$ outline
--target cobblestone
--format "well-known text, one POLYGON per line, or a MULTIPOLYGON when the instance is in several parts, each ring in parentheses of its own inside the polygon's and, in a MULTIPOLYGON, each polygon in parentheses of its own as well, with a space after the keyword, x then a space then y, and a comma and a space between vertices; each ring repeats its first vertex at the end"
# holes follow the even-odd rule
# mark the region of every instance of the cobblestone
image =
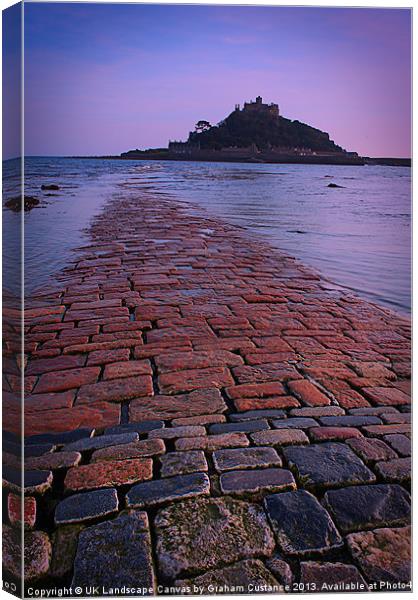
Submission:
POLYGON ((161 466, 161 477, 170 477, 174 475, 183 475, 189 473, 207 471, 208 467, 204 453, 204 452, 197 450, 196 451, 182 452, 172 452, 163 456, 160 458, 161 466))
POLYGON ((206 473, 192 473, 143 483, 133 486, 126 496, 126 500, 127 506, 135 508, 162 504, 171 501, 209 494, 210 488, 210 483, 206 473))
POLYGON ((409 495, 400 485, 370 485, 368 486, 355 486, 326 492, 324 499, 324 504, 330 512, 340 530, 346 533, 385 526, 395 526, 408 524, 410 517, 410 500, 409 495))
POLYGON ((245 558, 268 556, 273 552, 274 540, 263 511, 256 505, 229 499, 217 499, 211 498, 189 500, 163 509, 158 512, 155 521, 157 540, 157 555, 162 574, 166 577, 177 577, 186 572, 190 573, 215 569, 235 562, 245 558))
MULTIPOLYGON (((410 456, 412 447, 411 440, 407 436, 400 434, 391 434, 383 437, 384 441, 388 443, 400 456, 405 457, 410 456)), ((392 458, 391 456, 387 458, 392 458)))
POLYGON ((281 467, 282 463, 280 458, 277 453, 273 448, 261 447, 256 448, 224 449, 213 452, 212 456, 215 468, 219 472, 237 469, 244 469, 260 467, 270 467, 274 466, 281 467))
MULTIPOLYGON (((28 516, 28 533, 36 534, 40 560, 32 564, 33 578, 41 587, 76 585, 155 585, 154 567, 159 580, 170 586, 176 581, 234 581, 237 577, 284 584, 310 582, 357 582, 408 578, 410 530, 405 527, 408 506, 410 418, 410 321, 341 291, 328 292, 316 273, 240 229, 193 210, 193 216, 176 200, 137 188, 111 201, 92 221, 86 246, 76 251, 77 259, 46 288, 26 300, 25 321, 27 366, 25 388, 26 503, 36 507, 36 520, 28 516), (92 516, 94 525, 54 525, 54 508, 111 492, 116 486, 120 500, 115 513, 92 516), (260 499, 267 494, 288 505, 295 518, 276 520, 275 528, 287 523, 288 555, 281 546, 279 555, 260 499), (279 480, 290 487, 272 495, 271 489, 279 480), (344 549, 331 520, 347 535, 344 549), (249 504, 228 494, 241 492, 249 504), (305 496, 304 487, 318 497, 305 496)), ((14 529, 19 515, 12 494, 20 494, 20 414, 15 395, 20 391, 19 370, 12 356, 16 343, 8 340, 16 315, 16 301, 5 295, 5 301, 4 484, 14 529)), ((95 514, 92 502, 72 510, 95 514)), ((6 550, 17 553, 14 537, 6 550)))
POLYGON ((160 395, 152 397, 147 397, 131 401, 129 408, 130 421, 140 421, 150 419, 172 419, 182 417, 191 417, 203 414, 221 413, 225 411, 227 407, 218 389, 214 388, 194 391, 187 394, 179 394, 174 396, 160 395))
POLYGON ((327 552, 334 548, 342 546, 343 541, 326 510, 322 507, 314 496, 303 490, 271 495, 265 499, 266 510, 280 548, 285 554, 300 556, 304 556, 314 553, 322 553, 327 552))
POLYGON ((251 438, 256 445, 276 445, 281 446, 288 445, 309 444, 309 439, 305 433, 301 430, 295 429, 281 429, 279 430, 273 430, 263 431, 251 434, 251 438))
POLYGON ((290 471, 278 468, 262 468, 264 469, 241 470, 236 470, 222 473, 219 480, 221 490, 225 494, 243 496, 251 494, 256 495, 267 492, 275 492, 290 489, 296 489, 296 485, 293 476, 290 471))
POLYGON ((127 459, 123 462, 119 461, 105 461, 71 468, 67 473, 64 483, 66 489, 74 491, 79 491, 97 488, 125 485, 147 480, 152 478, 152 459, 145 459, 127 459))
POLYGON ((391 529, 387 528, 377 529, 373 531, 350 534, 347 539, 349 549, 354 559, 359 565, 369 581, 378 583, 383 582, 395 583, 409 582, 411 578, 411 532, 409 527, 391 529))
POLYGON ((411 458, 399 458, 384 462, 380 462, 376 463, 376 470, 381 477, 386 481, 404 483, 410 482, 411 476, 411 458))
POLYGON ((355 438, 347 439, 347 443, 364 462, 373 462, 389 460, 397 457, 396 453, 384 442, 377 439, 355 438))
POLYGON ((343 443, 326 443, 304 447, 287 447, 282 450, 292 470, 294 470, 301 485, 308 489, 314 489, 320 487, 326 488, 341 485, 349 485, 363 483, 374 482, 376 477, 354 453, 354 452, 343 443))
POLYGON ((240 432, 234 432, 232 433, 228 433, 215 435, 194 437, 188 438, 183 438, 176 440, 175 445, 176 450, 183 450, 181 451, 197 449, 212 451, 223 448, 245 447, 249 445, 249 441, 246 435, 240 432))
POLYGON ((241 589, 250 591, 257 588, 268 590, 275 587, 279 588, 278 582, 260 560, 245 560, 224 568, 208 572, 193 579, 189 580, 176 580, 176 585, 199 590, 199 594, 211 595, 215 590, 241 589))
POLYGON ((107 593, 112 589, 124 586, 134 589, 141 587, 145 589, 155 587, 155 578, 151 553, 151 543, 147 513, 139 512, 123 512, 116 519, 104 522, 85 529, 80 533, 74 565, 74 573, 71 585, 75 587, 81 587, 85 594, 89 586, 98 586, 107 593))
POLYGON ((89 521, 89 520, 109 515, 117 512, 118 506, 118 499, 116 490, 112 488, 80 494, 76 494, 66 498, 57 505, 55 512, 55 523, 59 525, 89 521))
POLYGON ((301 562, 300 575, 300 582, 308 587, 316 586, 315 592, 333 592, 341 589, 342 584, 344 586, 343 591, 352 589, 358 592, 369 592, 368 585, 358 570, 355 566, 342 563, 323 563, 308 561, 310 562, 301 562))

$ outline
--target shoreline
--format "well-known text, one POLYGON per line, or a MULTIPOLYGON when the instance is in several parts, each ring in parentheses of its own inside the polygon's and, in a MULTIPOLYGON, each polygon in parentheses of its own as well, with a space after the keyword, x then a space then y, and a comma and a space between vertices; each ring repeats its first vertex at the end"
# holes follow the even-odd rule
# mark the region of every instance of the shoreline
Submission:
MULTIPOLYGON (((129 584, 149 589, 158 585, 229 583, 237 573, 264 586, 282 585, 292 592, 294 582, 306 584, 335 576, 368 586, 376 581, 372 553, 384 545, 388 577, 403 581, 408 570, 410 465, 408 457, 410 404, 410 319, 346 293, 326 291, 316 272, 240 228, 203 213, 202 209, 145 191, 128 191, 111 200, 91 222, 88 244, 78 250, 76 260, 56 277, 57 286, 27 299, 25 314, 27 363, 25 413, 25 448, 50 444, 45 453, 27 459, 26 468, 46 479, 34 485, 35 511, 58 503, 41 515, 38 528, 44 542, 32 536, 48 567, 33 587, 59 585, 107 585, 107 572, 115 587, 129 584), (120 582, 121 564, 104 549, 109 543, 125 553, 139 552, 144 562, 140 578, 134 564, 124 566, 126 581, 120 582), (59 527, 73 527, 73 558, 62 567, 69 543, 58 535, 59 527), (303 532, 279 513, 293 511, 310 516, 303 532), (374 510, 376 496, 392 498, 395 512, 374 510), (111 506, 109 513, 86 495, 102 490, 111 506), (72 496, 84 494, 87 517, 71 504, 72 496), (137 547, 126 536, 127 527, 138 527, 137 547), (202 538, 201 516, 215 543, 202 538), (217 515, 224 515, 232 529, 225 530, 217 515), (88 555, 88 543, 96 544, 94 557, 88 555), (54 541, 51 560, 48 543, 52 532, 54 541), (126 505, 136 516, 121 512, 126 505), (347 495, 336 502, 333 493, 347 495), (317 518, 326 529, 316 529, 317 518), (319 503, 326 494, 325 509, 319 503)), ((16 379, 9 373, 5 397, 10 431, 19 432, 16 379)), ((5 486, 13 494, 13 437, 9 435, 5 486)), ((6 544, 5 553, 13 553, 13 544, 6 544)))
POLYGON ((389 166, 412 167, 412 159, 408 158, 375 158, 361 157, 357 160, 349 159, 342 159, 339 157, 292 157, 264 158, 250 157, 246 158, 228 157, 221 157, 211 158, 207 156, 199 156, 175 155, 152 153, 146 153, 144 150, 143 154, 129 155, 129 153, 123 153, 122 155, 108 156, 71 156, 63 158, 84 159, 123 160, 145 160, 189 162, 227 163, 248 164, 303 164, 324 165, 347 166, 389 166))

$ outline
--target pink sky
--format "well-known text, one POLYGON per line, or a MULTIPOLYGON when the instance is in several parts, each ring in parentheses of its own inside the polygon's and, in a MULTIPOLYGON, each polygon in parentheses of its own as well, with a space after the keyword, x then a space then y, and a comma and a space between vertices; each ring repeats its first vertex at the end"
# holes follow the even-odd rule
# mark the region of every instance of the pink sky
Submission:
POLYGON ((281 114, 327 131, 335 142, 348 150, 371 156, 410 156, 410 11, 402 9, 355 9, 141 5, 61 4, 25 4, 26 64, 26 155, 118 154, 129 149, 166 146, 169 139, 185 139, 197 120, 206 119, 214 124, 231 112, 235 106, 260 94, 267 102, 279 102, 281 114))

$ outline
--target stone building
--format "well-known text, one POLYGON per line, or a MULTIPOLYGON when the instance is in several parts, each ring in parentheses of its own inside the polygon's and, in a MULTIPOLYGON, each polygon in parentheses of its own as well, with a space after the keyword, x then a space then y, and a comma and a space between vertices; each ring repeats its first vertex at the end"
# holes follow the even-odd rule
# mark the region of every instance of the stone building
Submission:
MULTIPOLYGON (((261 96, 257 96, 255 103, 251 101, 247 103, 246 101, 244 104, 243 111, 248 112, 267 112, 276 117, 279 117, 279 108, 278 104, 270 103, 272 104, 264 104, 261 96)), ((237 105, 235 109, 239 109, 239 105, 237 105)))

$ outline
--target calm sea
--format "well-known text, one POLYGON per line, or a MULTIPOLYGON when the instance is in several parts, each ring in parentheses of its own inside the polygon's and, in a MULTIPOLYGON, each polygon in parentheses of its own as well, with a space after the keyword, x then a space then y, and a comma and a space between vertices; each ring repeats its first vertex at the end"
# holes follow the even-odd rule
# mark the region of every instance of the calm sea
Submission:
MULTIPOLYGON (((42 199, 41 206, 24 215, 25 233, 26 294, 47 283, 49 278, 74 258, 74 249, 87 241, 86 229, 91 219, 115 195, 134 193, 136 189, 164 192, 179 200, 201 207, 210 214, 244 227, 281 250, 316 268, 330 282, 372 301, 403 313, 409 313, 411 302, 411 173, 408 167, 244 164, 100 160, 96 159, 27 158, 26 162, 25 193, 42 199), (41 184, 57 183, 61 189, 57 192, 41 192, 41 184), (337 183, 341 188, 329 188, 328 183, 337 183)), ((18 287, 19 224, 21 216, 3 209, 4 263, 4 285, 14 290, 18 287)), ((14 195, 19 183, 18 161, 4 161, 3 166, 4 200, 14 195)))

